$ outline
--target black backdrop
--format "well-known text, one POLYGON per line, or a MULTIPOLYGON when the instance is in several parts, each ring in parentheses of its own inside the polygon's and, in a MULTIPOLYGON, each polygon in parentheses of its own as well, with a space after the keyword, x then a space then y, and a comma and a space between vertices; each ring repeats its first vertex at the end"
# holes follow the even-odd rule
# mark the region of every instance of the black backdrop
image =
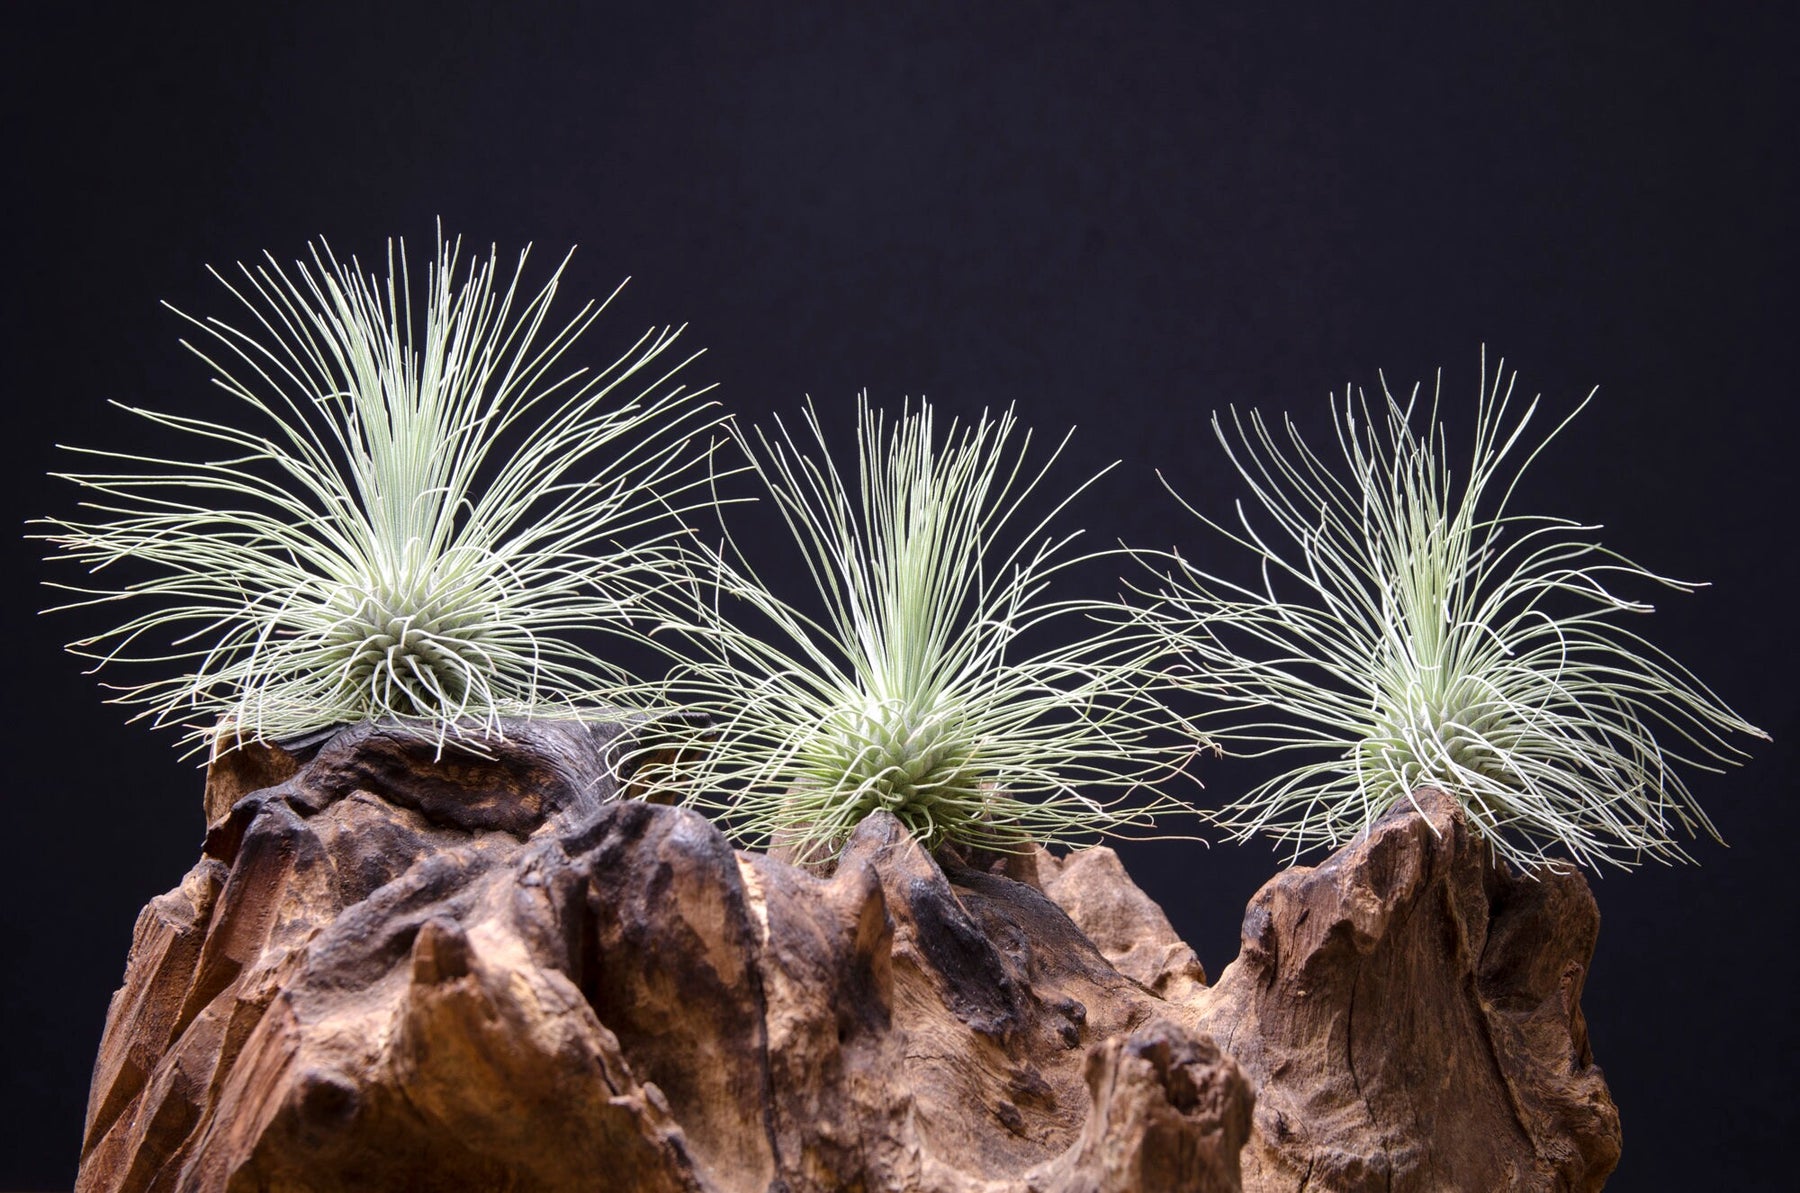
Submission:
MULTIPOLYGON (((1611 875, 1595 883, 1605 923, 1585 998, 1594 1046, 1624 1116, 1620 1189, 1757 1188, 1794 1116, 1794 651, 1793 400, 1787 360, 1794 324, 1792 17, 1701 3, 1596 13, 1574 5, 1501 5, 1478 15, 1352 13, 1345 5, 1197 15, 1193 4, 881 12, 642 5, 561 17, 439 3, 412 15, 372 3, 347 15, 249 4, 202 16, 171 6, 68 6, 6 18, 11 279, 4 292, 10 524, 71 506, 53 443, 121 444, 136 433, 105 398, 195 410, 214 400, 160 298, 201 314, 228 310, 203 268, 271 251, 290 260, 315 233, 369 258, 391 233, 428 247, 434 221, 507 251, 531 240, 545 259, 579 243, 564 294, 595 298, 635 275, 588 350, 594 355, 652 323, 685 321, 724 402, 751 421, 814 396, 846 429, 850 396, 924 394, 954 412, 1011 402, 1044 432, 1080 425, 1064 476, 1125 462, 1076 512, 1095 535, 1193 549, 1205 540, 1154 483, 1156 466, 1201 507, 1227 517, 1233 493, 1204 416, 1227 402, 1285 408, 1322 433, 1327 393, 1346 383, 1443 375, 1450 399, 1473 399, 1480 345, 1509 358, 1557 414, 1598 384, 1601 396, 1540 463, 1525 506, 1605 524, 1608 544, 1662 572, 1715 582, 1694 597, 1662 596, 1648 632, 1777 738, 1743 771, 1694 783, 1731 845, 1697 844, 1698 866, 1611 875)), ((138 907, 180 880, 202 831, 198 774, 148 729, 126 726, 58 647, 79 619, 38 620, 40 552, 13 535, 7 548, 8 725, 0 1188, 63 1187, 72 1179, 89 1070, 138 907)), ((1216 973, 1233 956, 1242 904, 1281 860, 1265 847, 1132 846, 1127 862, 1216 973)), ((1215 799, 1241 787, 1254 772, 1215 764, 1204 773, 1215 799)))

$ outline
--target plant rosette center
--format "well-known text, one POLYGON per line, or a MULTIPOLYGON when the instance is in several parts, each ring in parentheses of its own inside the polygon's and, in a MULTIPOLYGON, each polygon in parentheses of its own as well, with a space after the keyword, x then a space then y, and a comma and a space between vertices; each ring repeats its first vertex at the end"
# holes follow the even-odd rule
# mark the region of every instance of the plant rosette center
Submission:
POLYGON ((1366 737, 1356 745, 1354 754, 1362 790, 1378 794, 1377 803, 1389 803, 1424 785, 1450 785, 1489 822, 1511 822, 1520 812, 1507 793, 1527 791, 1529 762, 1519 752, 1529 745, 1530 712, 1472 690, 1433 693, 1426 684, 1414 683, 1402 694, 1385 697, 1366 737))
POLYGON ((814 778, 814 798, 851 805, 859 816, 879 809, 891 812, 912 830, 927 829, 927 837, 939 836, 946 819, 956 820, 981 807, 983 787, 973 745, 957 723, 955 710, 940 705, 917 709, 900 700, 865 695, 845 703, 825 719, 816 735, 801 749, 803 771, 814 778))
POLYGON ((339 689, 346 697, 406 715, 430 716, 434 710, 460 705, 498 669, 494 652, 483 643, 499 630, 505 594, 486 553, 465 549, 449 553, 424 575, 405 567, 390 582, 371 587, 341 586, 328 603, 333 621, 326 635, 332 651, 338 657, 339 689))

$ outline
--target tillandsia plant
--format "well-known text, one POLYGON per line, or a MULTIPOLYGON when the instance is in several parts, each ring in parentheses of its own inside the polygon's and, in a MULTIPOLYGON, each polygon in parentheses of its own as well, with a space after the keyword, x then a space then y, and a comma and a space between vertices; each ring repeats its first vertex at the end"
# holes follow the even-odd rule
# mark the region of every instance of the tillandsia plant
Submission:
POLYGON ((1690 592, 1695 586, 1654 575, 1591 540, 1596 527, 1508 511, 1518 478, 1568 420, 1534 443, 1525 437, 1538 400, 1512 417, 1514 382, 1502 362, 1490 380, 1484 356, 1473 454, 1460 478, 1452 468, 1435 390, 1427 407, 1417 386, 1403 403, 1386 389, 1375 403, 1347 391, 1333 409, 1343 469, 1334 469, 1284 420, 1285 446, 1259 413, 1212 420, 1215 431, 1255 501, 1235 531, 1193 510, 1205 524, 1253 554, 1261 565, 1261 588, 1232 584, 1177 556, 1153 559, 1162 580, 1148 615, 1184 664, 1180 682, 1214 702, 1195 722, 1212 730, 1227 753, 1290 757, 1295 764, 1222 811, 1217 819, 1240 839, 1262 832, 1302 849, 1345 842, 1423 784, 1455 795, 1495 853, 1529 869, 1561 850, 1582 865, 1686 858, 1675 834, 1717 833, 1675 767, 1714 769, 1742 757, 1726 734, 1765 736, 1624 623, 1651 607, 1615 594, 1616 587, 1642 581, 1690 592))
POLYGON ((1168 717, 1151 694, 1159 645, 1136 628, 1090 621, 1096 601, 1045 599, 1052 578, 1082 559, 1046 529, 1085 483, 1024 531, 1023 507, 1062 448, 1035 469, 1026 466, 1029 443, 1010 412, 936 434, 930 405, 907 406, 892 425, 862 397, 856 472, 849 480, 838 470, 810 403, 803 418, 812 454, 783 426, 739 440, 796 540, 824 603, 821 621, 765 585, 729 537, 719 555, 717 590, 696 594, 690 618, 677 627, 693 654, 668 677, 666 699, 709 719, 666 782, 686 801, 722 814, 728 830, 753 845, 781 844, 802 861, 824 860, 867 815, 885 808, 930 848, 946 842, 999 851, 1150 826, 1155 816, 1184 806, 1146 784, 1180 772, 1189 752, 1178 734, 1157 735, 1168 717), (756 628, 744 628, 733 615, 741 609, 756 628))
POLYGON ((285 739, 340 722, 393 717, 438 741, 497 733, 501 716, 549 714, 609 698, 629 677, 570 634, 596 629, 632 634, 649 621, 686 548, 677 518, 686 493, 708 504, 699 432, 718 421, 698 391, 676 384, 663 356, 679 329, 651 329, 609 366, 594 373, 564 364, 565 354, 607 305, 589 303, 558 329, 546 322, 567 258, 535 295, 520 289, 526 253, 507 276, 494 252, 459 265, 460 245, 441 236, 421 292, 415 296, 402 245, 389 244, 384 278, 337 259, 322 240, 289 269, 272 258, 219 279, 246 313, 239 325, 184 316, 205 338, 185 345, 209 365, 237 413, 220 421, 124 406, 134 415, 192 438, 194 455, 178 458, 75 448, 104 469, 66 475, 87 493, 80 518, 44 520, 44 537, 90 571, 67 607, 120 604, 137 611, 121 624, 70 645, 99 666, 136 661, 163 674, 119 689, 118 701, 143 706, 139 715, 187 726, 190 741, 204 746, 222 723, 239 739, 285 739))

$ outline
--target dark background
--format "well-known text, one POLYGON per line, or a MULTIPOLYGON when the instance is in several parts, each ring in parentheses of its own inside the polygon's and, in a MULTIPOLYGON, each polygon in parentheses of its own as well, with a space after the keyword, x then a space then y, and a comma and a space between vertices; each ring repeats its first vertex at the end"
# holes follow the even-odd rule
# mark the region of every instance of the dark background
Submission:
MULTIPOLYGON (((316 233, 369 258, 395 233, 426 249, 434 222, 509 252, 530 240, 546 260, 579 243, 564 295, 600 298, 628 273, 636 278, 585 348, 593 362, 650 323, 685 322, 723 401, 749 420, 816 398, 845 428, 852 394, 925 394, 954 412, 1009 402, 1045 433, 1081 424, 1064 477, 1124 462, 1076 511, 1096 536, 1205 552, 1207 540, 1154 483, 1157 466, 1203 510, 1228 517, 1233 489, 1204 417, 1227 402, 1286 409, 1322 435, 1328 393, 1346 384, 1443 376, 1464 427, 1483 342, 1560 416, 1596 384, 1601 396, 1541 461, 1520 507, 1605 523, 1605 542, 1658 571, 1714 581, 1694 597, 1664 594, 1646 632, 1775 737, 1743 771, 1693 782, 1731 846, 1697 843, 1698 866, 1610 875, 1594 883, 1605 919, 1584 1005, 1626 1132, 1618 1189, 1759 1188, 1795 1124, 1794 777, 1794 163, 1791 6, 1509 4, 1452 17, 1428 7, 1401 16, 1257 4, 1255 16, 1195 13, 1193 3, 894 13, 588 6, 578 17, 361 5, 342 18, 312 6, 199 13, 173 5, 16 7, 7 18, 7 201, 13 204, 3 327, 9 524, 72 507, 54 442, 122 445, 138 432, 105 398, 186 410, 217 409, 161 298, 200 315, 230 311, 203 269, 270 251, 290 261, 316 233)), ((123 722, 58 646, 85 622, 41 619, 40 549, 11 535, 6 588, 10 746, 5 766, 0 1188, 65 1187, 73 1179, 89 1070, 139 906, 178 882, 200 845, 200 777, 162 735, 123 722)), ((1282 861, 1266 847, 1133 846, 1126 860, 1216 974, 1233 955, 1243 903, 1282 861)), ((1204 772, 1213 800, 1242 789, 1257 771, 1218 762, 1204 772)))

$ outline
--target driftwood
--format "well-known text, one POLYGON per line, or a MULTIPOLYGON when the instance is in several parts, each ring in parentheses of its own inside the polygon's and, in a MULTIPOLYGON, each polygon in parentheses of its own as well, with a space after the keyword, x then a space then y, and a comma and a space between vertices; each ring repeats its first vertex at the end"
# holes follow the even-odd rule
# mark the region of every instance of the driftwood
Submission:
POLYGON ((1257 1087, 1256 1133, 1244 1157, 1245 1188, 1345 1190, 1598 1190, 1619 1161, 1619 1116, 1591 1054, 1579 999, 1598 931, 1597 906, 1584 880, 1575 872, 1514 876, 1476 841, 1448 795, 1424 789, 1376 824, 1368 835, 1317 867, 1283 871, 1253 898, 1245 918, 1239 957, 1199 1001, 1201 1025, 1242 1065, 1257 1087))
POLYGON ((1124 1190, 1594 1188, 1618 1157, 1617 1118, 1587 1051, 1577 998, 1597 919, 1578 877, 1519 880, 1490 865, 1441 796, 1395 814, 1323 867, 1283 873, 1250 906, 1243 955, 1209 988, 1197 960, 1106 849, 1008 859, 928 855, 886 815, 864 822, 827 878, 730 845, 698 814, 615 796, 619 726, 533 721, 483 759, 371 725, 344 730, 306 757, 248 747, 215 761, 207 792, 214 818, 201 859, 180 886, 144 908, 95 1067, 79 1190, 254 1189, 910 1190, 977 1193, 1124 1190))

